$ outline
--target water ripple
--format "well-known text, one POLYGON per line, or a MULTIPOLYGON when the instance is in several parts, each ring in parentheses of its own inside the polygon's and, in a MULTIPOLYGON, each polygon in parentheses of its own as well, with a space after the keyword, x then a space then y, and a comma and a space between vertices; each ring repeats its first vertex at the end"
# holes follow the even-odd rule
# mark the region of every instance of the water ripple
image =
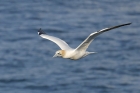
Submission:
POLYGON ((13 78, 11 79, 0 79, 0 83, 20 83, 29 81, 30 80, 22 78, 16 79, 17 78, 13 78))

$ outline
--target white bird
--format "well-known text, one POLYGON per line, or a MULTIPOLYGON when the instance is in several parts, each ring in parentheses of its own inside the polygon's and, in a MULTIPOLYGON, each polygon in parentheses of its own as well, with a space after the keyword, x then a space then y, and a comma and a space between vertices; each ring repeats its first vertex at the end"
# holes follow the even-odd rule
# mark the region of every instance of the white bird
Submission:
POLYGON ((69 46, 66 42, 56 37, 48 35, 41 30, 41 27, 40 30, 39 29, 38 33, 41 37, 49 40, 57 44, 61 49, 61 50, 56 51, 55 55, 52 57, 60 57, 70 59, 76 60, 84 57, 90 54, 96 53, 94 52, 90 52, 86 51, 88 47, 94 39, 94 38, 104 32, 117 28, 128 25, 132 24, 130 23, 125 23, 127 24, 123 24, 107 28, 91 33, 78 47, 74 49, 69 46))

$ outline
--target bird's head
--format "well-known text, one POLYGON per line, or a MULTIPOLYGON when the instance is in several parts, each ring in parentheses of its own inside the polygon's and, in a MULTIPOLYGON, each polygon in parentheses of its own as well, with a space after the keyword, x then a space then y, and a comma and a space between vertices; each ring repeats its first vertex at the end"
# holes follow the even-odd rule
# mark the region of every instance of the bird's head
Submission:
POLYGON ((59 50, 57 51, 56 51, 55 55, 52 57, 64 57, 65 53, 65 50, 59 50))

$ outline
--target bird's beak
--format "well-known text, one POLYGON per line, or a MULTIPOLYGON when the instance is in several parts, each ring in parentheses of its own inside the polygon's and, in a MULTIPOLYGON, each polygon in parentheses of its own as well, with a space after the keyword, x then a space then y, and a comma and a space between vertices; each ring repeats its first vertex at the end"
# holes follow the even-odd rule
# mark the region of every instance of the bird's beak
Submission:
POLYGON ((56 55, 56 53, 53 57, 53 58, 58 56, 56 55))

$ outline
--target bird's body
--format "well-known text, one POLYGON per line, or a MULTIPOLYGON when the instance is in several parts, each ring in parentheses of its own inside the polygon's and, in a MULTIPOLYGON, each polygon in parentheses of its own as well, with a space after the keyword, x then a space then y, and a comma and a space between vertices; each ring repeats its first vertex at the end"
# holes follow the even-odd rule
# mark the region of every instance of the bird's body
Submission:
POLYGON ((60 53, 62 58, 65 58, 75 60, 82 58, 92 53, 96 53, 94 52, 82 51, 78 51, 74 49, 69 49, 71 50, 58 50, 54 56, 55 58, 58 54, 59 53, 60 53), (57 52, 58 52, 58 53, 57 54, 57 52))
MULTIPOLYGON (((76 60, 84 57, 92 53, 92 52, 84 51, 75 51, 75 49, 71 50, 70 51, 68 50, 59 50, 62 51, 62 57, 64 58, 73 59, 71 60, 76 60), (63 53, 64 53, 64 54, 63 55, 63 53)), ((95 52, 93 52, 93 53, 94 53, 95 52)))
POLYGON ((38 33, 41 37, 49 40, 57 44, 61 49, 61 50, 56 51, 55 55, 52 57, 60 57, 69 59, 76 60, 84 57, 90 54, 94 54, 96 52, 88 52, 87 49, 90 44, 94 39, 94 38, 104 32, 120 27, 127 25, 129 25, 132 23, 126 23, 128 24, 124 24, 108 28, 103 29, 99 31, 97 31, 93 33, 90 34, 78 47, 74 49, 69 46, 66 42, 56 37, 48 35, 45 33, 40 29, 38 32, 38 33))

